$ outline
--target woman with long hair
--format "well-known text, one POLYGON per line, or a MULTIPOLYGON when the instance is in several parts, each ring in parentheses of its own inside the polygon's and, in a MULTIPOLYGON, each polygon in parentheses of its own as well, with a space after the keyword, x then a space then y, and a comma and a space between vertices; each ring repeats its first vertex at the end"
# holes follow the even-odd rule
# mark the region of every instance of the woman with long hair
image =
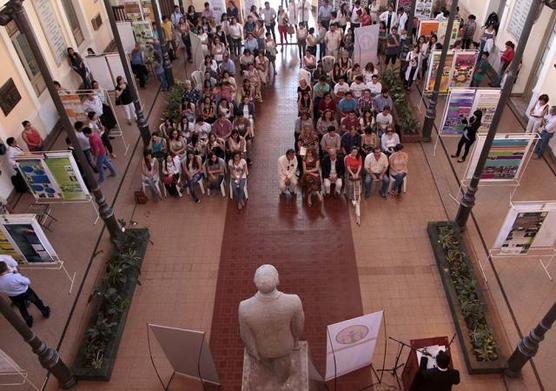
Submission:
POLYGON ((470 148, 475 141, 477 132, 481 125, 482 116, 483 114, 481 110, 476 110, 470 118, 463 118, 462 121, 465 126, 462 136, 458 144, 457 150, 455 154, 451 155, 452 158, 458 158, 460 154, 463 146, 464 148, 464 152, 461 158, 458 159, 458 162, 464 162, 466 158, 470 148))
POLYGON ((143 153, 144 157, 142 161, 141 169, 142 177, 142 183, 150 190, 153 195, 153 199, 162 199, 162 195, 159 186, 159 167, 158 160, 153 158, 151 150, 146 149, 143 153))
POLYGON ((310 208, 312 205, 312 197, 315 193, 320 201, 322 201, 321 187, 320 168, 320 162, 314 149, 310 148, 307 151, 305 156, 303 160, 303 188, 307 198, 307 203, 310 208))
POLYGON ((201 181, 204 177, 202 169, 202 161, 201 157, 197 155, 192 151, 188 151, 186 155, 186 159, 182 161, 181 165, 182 175, 183 173, 182 180, 183 186, 189 189, 190 194, 192 198, 195 203, 200 203, 200 200, 195 189, 195 185, 201 181))

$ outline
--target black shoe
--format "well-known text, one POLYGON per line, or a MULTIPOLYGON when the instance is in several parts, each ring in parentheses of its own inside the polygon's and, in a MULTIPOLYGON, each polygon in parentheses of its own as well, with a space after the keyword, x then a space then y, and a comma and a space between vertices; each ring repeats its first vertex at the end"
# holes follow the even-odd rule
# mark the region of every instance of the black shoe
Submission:
POLYGON ((28 327, 31 328, 33 325, 33 317, 31 316, 28 317, 30 318, 26 318, 25 321, 28 327))
POLYGON ((42 312, 41 310, 41 312, 43 316, 43 317, 48 319, 50 317, 50 313, 51 311, 49 306, 46 306, 42 312))
POLYGON ((451 156, 452 158, 456 158, 459 156, 455 154, 452 154, 451 156))

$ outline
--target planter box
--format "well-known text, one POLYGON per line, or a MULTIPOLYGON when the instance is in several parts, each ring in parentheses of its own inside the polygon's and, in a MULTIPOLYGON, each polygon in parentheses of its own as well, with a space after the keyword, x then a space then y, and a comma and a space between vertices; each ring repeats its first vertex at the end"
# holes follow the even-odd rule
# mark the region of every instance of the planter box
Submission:
POLYGON ((450 226, 454 228, 454 235, 460 243, 460 251, 463 253, 464 261, 468 264, 471 276, 474 281, 478 281, 475 274, 474 269, 470 261, 466 247, 459 229, 454 222, 448 221, 441 222, 429 222, 427 229, 441 278, 453 319, 467 369, 470 374, 477 374, 500 373, 504 371, 506 361, 501 352, 502 348, 501 343, 502 339, 498 337, 496 331, 493 327, 494 322, 486 307, 484 298, 480 289, 476 286, 476 292, 479 299, 483 304, 485 311, 486 322, 494 337, 496 344, 498 359, 494 361, 479 361, 476 357, 471 343, 467 325, 465 320, 461 312, 458 297, 449 272, 449 267, 442 247, 439 239, 438 228, 444 226, 450 226))
POLYGON ((417 134, 407 134, 403 132, 403 130, 402 129, 400 136, 401 141, 403 144, 412 143, 417 143, 422 141, 423 139, 422 134, 421 136, 420 132, 417 134))
MULTIPOLYGON (((131 303, 138 280, 140 268, 144 259, 149 240, 149 232, 147 228, 135 229, 128 229, 125 231, 135 236, 135 243, 134 247, 139 258, 138 267, 137 272, 130 275, 126 283, 119 292, 124 299, 128 301, 127 305, 119 315, 117 319, 116 331, 112 341, 108 345, 108 349, 104 352, 103 359, 103 364, 101 368, 95 368, 83 367, 82 364, 87 348, 87 343, 86 336, 83 336, 82 342, 72 369, 76 377, 80 380, 94 380, 109 381, 113 370, 120 341, 123 334, 128 313, 131 307, 131 303)), ((87 328, 91 327, 94 323, 96 319, 97 313, 102 303, 101 299, 95 301, 96 302, 90 316, 87 328)), ((113 253, 117 250, 113 249, 113 253)))

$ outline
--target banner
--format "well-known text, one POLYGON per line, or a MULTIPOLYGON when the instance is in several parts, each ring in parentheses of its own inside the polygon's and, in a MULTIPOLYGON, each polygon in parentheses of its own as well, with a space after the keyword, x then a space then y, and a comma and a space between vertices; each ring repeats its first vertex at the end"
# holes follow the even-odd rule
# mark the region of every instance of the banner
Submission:
POLYGON ((378 64, 378 53, 377 55, 379 32, 379 24, 372 25, 358 28, 355 29, 355 37, 353 59, 354 63, 358 63, 363 67, 370 62, 374 64, 378 64))
POLYGON ((447 102, 440 132, 441 135, 462 135, 465 126, 462 121, 463 118, 467 118, 471 115, 476 93, 475 89, 452 89, 449 94, 447 102))
POLYGON ((477 59, 478 51, 462 51, 460 52, 456 52, 454 57, 452 71, 450 86, 455 88, 460 87, 469 87, 471 83, 477 59))
POLYGON ((479 109, 483 112, 481 127, 479 128, 478 133, 487 133, 492 122, 493 117, 499 100, 500 100, 500 89, 489 89, 483 90, 479 89, 476 91, 476 95, 474 105, 472 111, 479 109))
POLYGON ((527 255, 530 250, 535 248, 554 248, 556 240, 556 203, 549 203, 542 201, 537 202, 515 202, 510 209, 495 241, 494 248, 500 251, 501 255, 527 255))
MULTIPOLYGON (((534 141, 537 136, 530 134, 501 134, 496 135, 488 154, 486 163, 480 177, 481 181, 497 182, 518 180, 523 169, 526 158, 534 141)), ((468 168, 466 179, 471 179, 486 139, 486 135, 478 135, 472 159, 468 168)))
POLYGON ((327 326, 327 345, 326 368, 325 381, 339 377, 356 370, 367 366, 371 364, 383 316, 383 311, 379 311, 374 313, 355 318, 327 326))
MULTIPOLYGON (((427 82, 425 92, 432 92, 434 88, 436 74, 440 61, 441 51, 433 51, 430 57, 430 61, 427 82)), ((449 89, 450 83, 450 77, 451 73, 454 54, 453 52, 449 52, 446 57, 446 61, 445 61, 442 75, 441 80, 439 92, 442 93, 447 93, 449 89)))
POLYGON ((49 152, 38 155, 32 154, 17 156, 16 160, 18 167, 30 190, 33 195, 38 202, 44 202, 48 203, 58 201, 89 201, 91 197, 87 188, 82 178, 77 165, 70 150, 62 152, 49 152))
POLYGON ((423 20, 430 19, 432 15, 433 1, 434 0, 416 0, 415 13, 415 17, 416 17, 421 20, 423 20))
POLYGON ((10 243, 20 256, 15 258, 20 262, 27 265, 39 265, 50 264, 58 262, 58 258, 54 250, 45 235, 40 225, 33 214, 10 214, 8 215, 2 215, 0 219, 0 229, 5 237, 10 243))

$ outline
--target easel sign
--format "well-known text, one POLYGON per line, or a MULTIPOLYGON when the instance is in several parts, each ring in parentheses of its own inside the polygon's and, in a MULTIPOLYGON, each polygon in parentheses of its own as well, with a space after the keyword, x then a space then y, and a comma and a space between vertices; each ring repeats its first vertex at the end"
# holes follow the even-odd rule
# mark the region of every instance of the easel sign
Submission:
POLYGON ((21 267, 63 270, 70 282, 70 288, 70 294, 76 274, 70 275, 46 236, 35 215, 31 214, 9 214, 7 215, 0 215, 0 238, 2 254, 10 255, 14 257, 21 267), (3 249, 7 249, 6 253, 3 249), (15 256, 12 254, 16 252, 15 256))

